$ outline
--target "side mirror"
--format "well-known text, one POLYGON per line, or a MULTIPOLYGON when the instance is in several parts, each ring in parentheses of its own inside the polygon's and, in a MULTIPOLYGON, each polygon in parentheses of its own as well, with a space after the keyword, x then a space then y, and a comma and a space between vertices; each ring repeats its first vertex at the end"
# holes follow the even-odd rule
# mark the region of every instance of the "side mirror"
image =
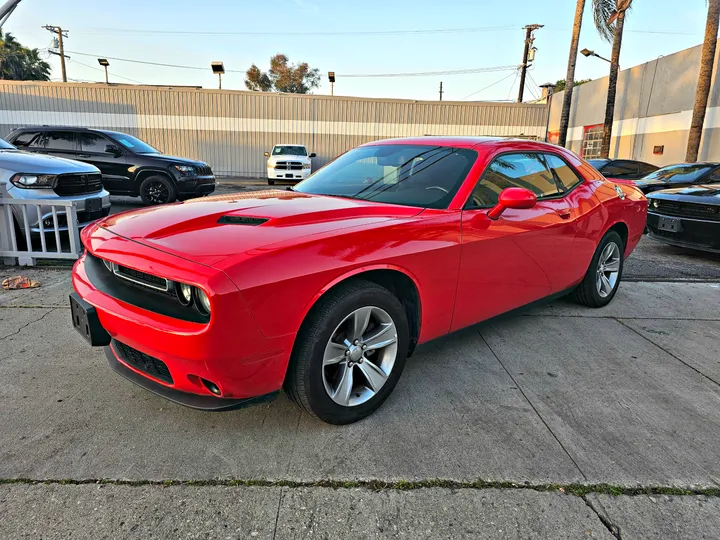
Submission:
POLYGON ((310 158, 314 158, 316 157, 316 153, 310 153, 309 156, 310 158))
POLYGON ((118 156, 122 154, 122 153, 119 147, 115 145, 111 144, 107 144, 105 148, 105 152, 111 154, 115 156, 118 156))
POLYGON ((270 157, 270 153, 268 152, 264 152, 264 156, 266 157, 270 157))
POLYGON ((506 209, 528 209, 532 208, 536 205, 537 201, 536 195, 526 188, 513 187, 504 189, 499 196, 497 205, 490 209, 486 214, 490 219, 497 220, 506 209))

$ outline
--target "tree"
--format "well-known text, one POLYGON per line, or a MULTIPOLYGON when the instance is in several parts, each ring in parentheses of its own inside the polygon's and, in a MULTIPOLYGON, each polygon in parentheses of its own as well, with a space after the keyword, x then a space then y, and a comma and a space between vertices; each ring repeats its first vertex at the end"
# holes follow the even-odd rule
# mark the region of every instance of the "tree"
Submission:
POLYGON ((585 4, 585 0, 577 0, 576 8, 566 76, 565 80, 566 82, 561 113, 558 144, 565 147, 568 130, 570 111, 574 81, 575 66, 577 58, 579 40, 583 15, 585 4))
MULTIPOLYGON (((566 86, 566 80, 564 79, 560 79, 556 81, 554 90, 555 92, 559 92, 565 90, 566 86)), ((583 80, 575 81, 573 83, 573 87, 578 86, 590 81, 593 79, 581 79, 583 80)))
POLYGON ((263 72, 254 63, 246 72, 245 84, 248 89, 254 91, 273 91, 291 93, 307 94, 320 85, 320 74, 318 68, 311 69, 307 63, 290 64, 287 56, 283 54, 277 54, 271 58, 269 72, 263 72))
POLYGON ((10 33, 4 34, 0 30, 0 79, 9 80, 40 80, 45 81, 49 80, 51 68, 49 64, 41 59, 37 49, 30 49, 21 45, 10 33))
POLYGON ((686 156, 686 162, 697 162, 708 100, 714 68, 714 62, 720 16, 720 0, 708 0, 708 11, 705 34, 701 55, 700 69, 696 91, 696 95, 689 135, 686 156))
POLYGON ((632 4, 632 0, 593 0, 593 13, 595 25, 602 38, 609 42, 612 41, 612 48, 605 117, 601 150, 601 158, 609 158, 613 122, 621 46, 626 15, 632 4))

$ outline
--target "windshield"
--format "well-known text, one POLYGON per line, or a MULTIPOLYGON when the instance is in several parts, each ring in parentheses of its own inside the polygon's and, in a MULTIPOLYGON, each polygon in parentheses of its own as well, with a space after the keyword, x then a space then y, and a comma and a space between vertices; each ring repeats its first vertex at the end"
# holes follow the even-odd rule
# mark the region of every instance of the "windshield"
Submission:
POLYGON ((589 164, 599 171, 610 161, 607 159, 591 159, 587 161, 589 164))
POLYGON ((355 148, 333 161, 293 188, 299 192, 343 197, 427 208, 446 208, 466 177, 477 157, 475 150, 419 145, 381 145, 355 148))
POLYGON ((143 141, 135 137, 125 134, 109 134, 110 137, 124 147, 137 154, 160 154, 160 151, 152 147, 143 141))
POLYGON ((16 150, 16 147, 9 143, 3 139, 0 138, 0 150, 16 150))
POLYGON ((299 146, 295 145, 293 146, 275 146, 273 149, 272 155, 276 156, 279 155, 292 155, 307 156, 307 149, 303 146, 299 146))
POLYGON ((682 182, 692 182, 703 176, 714 167, 706 164, 684 164, 682 165, 674 165, 659 169, 642 178, 641 181, 682 182))

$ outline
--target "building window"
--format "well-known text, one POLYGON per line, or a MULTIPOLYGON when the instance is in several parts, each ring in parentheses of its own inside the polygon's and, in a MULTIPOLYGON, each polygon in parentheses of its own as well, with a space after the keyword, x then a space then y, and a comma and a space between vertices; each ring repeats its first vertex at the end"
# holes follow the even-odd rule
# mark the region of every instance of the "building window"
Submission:
POLYGON ((604 127, 603 123, 584 127, 581 157, 587 160, 601 157, 601 150, 604 127))

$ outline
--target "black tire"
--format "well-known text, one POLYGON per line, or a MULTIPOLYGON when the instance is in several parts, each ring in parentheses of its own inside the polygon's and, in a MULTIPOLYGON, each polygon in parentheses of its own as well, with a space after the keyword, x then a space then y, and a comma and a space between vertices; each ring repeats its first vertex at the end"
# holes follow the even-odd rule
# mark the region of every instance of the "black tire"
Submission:
POLYGON ((606 306, 612 301, 618 289, 622 276, 624 264, 624 244, 619 234, 615 231, 609 231, 603 237, 598 246, 583 280, 573 292, 574 299, 579 303, 586 306, 597 308, 606 306), (603 296, 600 291, 597 281, 600 258, 604 251, 611 242, 615 244, 619 250, 619 269, 617 278, 610 293, 603 296))
POLYGON ((174 185, 167 177, 159 175, 154 175, 148 177, 143 180, 140 186, 140 196, 144 204, 151 205, 166 204, 177 200, 177 191, 174 185))
POLYGON ((267 180, 268 185, 272 185, 271 186, 275 185, 275 180, 273 180, 269 178, 267 180))
POLYGON ((400 378, 408 354, 409 338, 409 328, 405 310, 399 300, 387 289, 369 281, 355 280, 338 287, 323 297, 310 313, 303 324, 294 347, 285 381, 284 388, 290 399, 310 414, 328 423, 335 424, 348 424, 361 420, 378 409, 391 393, 400 378), (362 307, 376 307, 382 309, 391 317, 396 329, 397 339, 397 351, 394 364, 384 384, 373 397, 363 403, 352 406, 344 406, 334 402, 326 390, 323 380, 323 357, 325 348, 336 329, 349 314, 362 307))

